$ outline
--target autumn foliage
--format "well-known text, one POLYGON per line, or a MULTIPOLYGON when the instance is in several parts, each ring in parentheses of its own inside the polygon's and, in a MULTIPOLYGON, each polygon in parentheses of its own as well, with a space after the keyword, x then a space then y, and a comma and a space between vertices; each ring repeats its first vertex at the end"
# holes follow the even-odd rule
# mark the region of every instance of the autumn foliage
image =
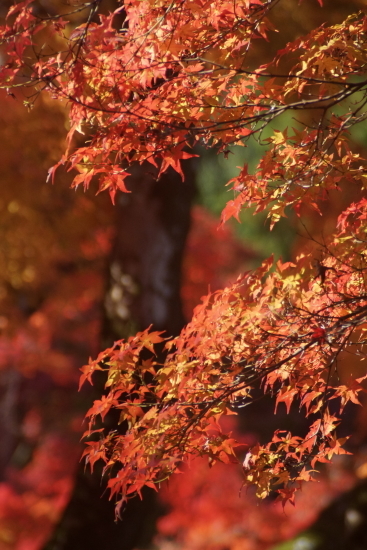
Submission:
POLYGON ((254 485, 260 499, 276 491, 281 502, 294 501, 294 493, 304 481, 312 480, 320 464, 344 452, 345 439, 335 433, 347 403, 358 404, 364 376, 342 384, 338 376, 338 363, 346 351, 363 357, 367 317, 366 270, 366 233, 367 199, 363 197, 366 178, 366 161, 351 142, 353 127, 366 119, 366 18, 363 14, 352 14, 340 24, 320 27, 286 45, 269 62, 257 67, 252 54, 258 41, 273 39, 272 13, 279 1, 135 0, 118 2, 113 13, 102 13, 102 0, 76 6, 63 16, 43 14, 37 2, 28 0, 12 5, 0 35, 7 58, 0 70, 1 83, 11 95, 19 86, 26 91, 28 107, 41 92, 68 104, 70 126, 65 154, 49 172, 52 182, 60 165, 77 170, 71 186, 87 188, 98 180, 98 191, 108 190, 114 202, 117 191, 132 192, 128 177, 138 163, 158 177, 172 167, 185 179, 181 161, 197 155, 196 145, 212 148, 227 157, 234 144, 243 146, 257 139, 265 151, 253 174, 245 164, 228 184, 232 196, 222 214, 223 223, 249 206, 268 213, 271 227, 293 210, 299 217, 306 207, 318 211, 331 192, 347 185, 357 188, 361 197, 339 215, 334 233, 318 241, 319 255, 305 251, 292 262, 266 260, 257 270, 241 275, 233 285, 205 297, 180 335, 173 339, 149 328, 116 343, 82 368, 81 383, 92 382, 95 371, 106 372, 106 391, 88 412, 85 457, 92 469, 96 461, 103 460, 112 497, 117 498, 117 512, 128 498, 140 493, 144 486, 156 488, 184 463, 203 456, 212 464, 216 462, 240 464, 243 484, 254 485), (260 391, 273 396, 276 407, 299 408, 309 424, 305 433, 291 433, 279 426, 269 442, 242 447, 233 435, 222 427, 221 419, 250 405, 260 391), (118 410, 121 429, 108 432, 100 423, 112 409, 118 410), (77 24, 68 22, 75 11, 84 19, 77 24))

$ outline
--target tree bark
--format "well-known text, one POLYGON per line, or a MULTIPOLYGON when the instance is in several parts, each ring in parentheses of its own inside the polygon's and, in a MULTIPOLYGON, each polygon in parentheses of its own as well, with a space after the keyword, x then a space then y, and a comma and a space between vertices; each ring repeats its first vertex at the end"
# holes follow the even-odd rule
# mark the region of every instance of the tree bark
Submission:
POLYGON ((328 506, 311 526, 293 539, 276 546, 272 550, 366 550, 367 546, 367 481, 363 480, 357 486, 341 495, 328 506))
MULTIPOLYGON (((155 182, 154 174, 143 175, 141 169, 136 170, 128 185, 132 193, 118 195, 116 239, 109 266, 109 280, 105 302, 105 320, 102 332, 102 348, 110 345, 112 341, 152 325, 153 330, 165 330, 168 335, 177 335, 183 326, 184 320, 180 296, 181 265, 185 242, 190 222, 190 209, 194 193, 194 179, 191 165, 186 163, 186 181, 182 182, 180 176, 171 170, 155 182)), ((152 490, 145 491, 144 500, 134 499, 128 503, 120 521, 114 522, 114 502, 108 501, 108 494, 101 495, 105 490, 105 485, 101 480, 101 471, 96 471, 92 476, 81 464, 77 472, 73 494, 55 531, 43 550, 129 550, 146 547, 152 539, 156 517, 159 512, 159 506, 152 490)), ((94 387, 94 398, 99 397, 103 391, 103 380, 99 379, 94 387)))

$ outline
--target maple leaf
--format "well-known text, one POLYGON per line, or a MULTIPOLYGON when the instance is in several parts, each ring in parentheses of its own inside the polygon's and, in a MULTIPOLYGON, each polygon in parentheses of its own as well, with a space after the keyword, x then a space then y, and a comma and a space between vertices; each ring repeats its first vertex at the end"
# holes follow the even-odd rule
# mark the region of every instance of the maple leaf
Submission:
POLYGON ((279 391, 277 395, 275 409, 275 413, 280 402, 284 402, 286 406, 287 414, 289 414, 291 406, 295 396, 298 395, 299 392, 297 388, 293 388, 289 386, 290 387, 284 387, 279 391))
POLYGON ((283 509, 288 502, 294 506, 295 506, 295 493, 297 489, 294 487, 290 487, 292 488, 286 488, 277 490, 277 491, 279 495, 276 500, 281 502, 283 507, 283 509))
POLYGON ((183 182, 185 180, 185 176, 182 170, 181 165, 181 160, 188 159, 193 157, 197 157, 198 155, 190 153, 184 151, 180 148, 176 148, 171 151, 163 157, 158 177, 163 173, 171 166, 174 170, 180 174, 183 182))
POLYGON ((99 366, 99 362, 97 358, 97 360, 92 360, 90 357, 88 365, 83 366, 80 370, 83 374, 80 378, 79 386, 79 390, 85 382, 87 380, 89 381, 88 382, 92 384, 92 376, 96 370, 103 370, 103 368, 99 366))
POLYGON ((154 348, 154 344, 158 344, 166 340, 160 335, 164 334, 164 331, 157 332, 159 331, 150 332, 150 327, 144 331, 137 333, 135 339, 141 347, 144 347, 153 353, 155 352, 154 348))
POLYGON ((240 222, 240 218, 239 216, 242 209, 243 199, 239 194, 234 200, 232 200, 228 201, 226 205, 221 214, 221 224, 223 224, 227 221, 232 217, 233 217, 239 222, 240 222))

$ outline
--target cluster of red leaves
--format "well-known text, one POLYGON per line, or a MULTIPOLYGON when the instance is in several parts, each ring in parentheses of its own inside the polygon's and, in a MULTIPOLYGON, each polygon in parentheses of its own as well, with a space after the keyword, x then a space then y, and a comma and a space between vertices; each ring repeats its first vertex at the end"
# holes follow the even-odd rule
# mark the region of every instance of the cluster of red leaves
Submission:
POLYGON ((364 228, 367 200, 362 200, 339 218, 340 234, 327 245, 328 254, 323 266, 327 273, 324 280, 314 278, 310 265, 312 257, 300 257, 295 264, 277 264, 271 274, 272 260, 266 261, 259 269, 244 276, 229 288, 206 297, 203 304, 196 308, 192 320, 177 338, 166 343, 169 353, 163 365, 157 365, 153 359, 142 359, 142 349, 154 353, 154 344, 164 341, 160 334, 145 331, 105 351, 83 368, 82 382, 90 380, 96 369, 108 371, 107 394, 89 410, 90 428, 85 435, 91 437, 97 416, 104 417, 112 407, 120 411, 120 421, 126 428, 124 435, 114 432, 104 435, 103 428, 97 430, 98 440, 88 441, 85 455, 92 466, 97 459, 105 460, 107 472, 117 464, 119 472, 108 481, 113 495, 122 493, 122 501, 130 495, 140 491, 143 485, 153 486, 165 479, 192 456, 206 456, 210 462, 236 462, 236 439, 221 430, 219 419, 251 403, 253 391, 260 385, 275 397, 276 408, 283 401, 288 411, 295 401, 310 420, 308 433, 303 437, 277 430, 269 444, 251 446, 243 462, 243 483, 256 485, 258 497, 264 498, 273 490, 277 490, 282 501, 292 500, 300 482, 312 479, 312 472, 319 462, 327 462, 336 454, 344 454, 345 439, 338 439, 334 432, 339 422, 338 415, 349 401, 357 403, 362 379, 341 386, 336 375, 339 356, 347 348, 363 353, 367 312, 367 296, 360 290, 366 285, 366 270, 364 228), (334 414, 329 408, 335 399, 340 400, 334 414))
MULTIPOLYGON (((100 190, 109 190, 113 199, 117 189, 126 191, 125 181, 132 163, 148 161, 157 167, 158 174, 172 167, 183 176, 180 161, 193 155, 190 150, 198 141, 223 151, 233 144, 243 144, 243 139, 260 132, 266 125, 289 109, 300 111, 319 109, 324 115, 333 105, 356 96, 365 86, 364 80, 352 81, 350 75, 361 77, 363 73, 366 20, 362 17, 349 19, 340 25, 315 31, 305 38, 288 45, 271 63, 250 71, 244 64, 244 56, 255 38, 265 38, 272 25, 267 17, 275 1, 238 2, 193 0, 177 3, 167 1, 131 1, 123 3, 115 12, 96 21, 100 0, 96 0, 78 9, 90 9, 85 23, 72 31, 66 17, 41 18, 29 0, 15 5, 9 10, 8 23, 1 31, 0 37, 7 51, 8 61, 1 69, 0 77, 6 87, 42 84, 54 98, 70 101, 70 119, 69 144, 76 132, 92 134, 91 143, 74 151, 68 151, 58 165, 67 162, 79 172, 72 185, 88 187, 93 177, 98 175, 100 190), (289 74, 277 76, 279 61, 296 53, 300 60, 289 74), (50 52, 36 46, 37 33, 48 35, 50 52), (114 23, 123 13, 124 23, 114 23), (34 55, 33 63, 29 62, 28 55, 34 55), (52 46, 53 41, 65 46, 52 46)), ((312 202, 330 185, 336 185, 342 176, 357 180, 360 160, 355 158, 346 143, 346 133, 349 126, 364 117, 361 107, 363 98, 344 115, 333 115, 313 128, 288 133, 277 132, 269 139, 270 149, 259 164, 256 177, 249 177, 245 168, 232 184, 239 195, 224 211, 223 217, 237 216, 241 206, 249 201, 261 210, 272 203, 271 216, 275 222, 283 215, 284 205, 297 205, 306 199, 312 202)), ((55 167, 49 172, 53 180, 55 167)))
MULTIPOLYGON (((297 507, 287 507, 285 513, 281 504, 266 500, 259 506, 253 491, 244 489, 239 493, 238 489, 242 482, 240 473, 234 465, 217 464, 214 468, 210 468, 204 459, 197 459, 181 474, 172 476, 169 482, 162 487, 160 494, 163 503, 169 506, 167 514, 158 520, 157 546, 162 550, 223 550, 224 548, 232 550, 264 550, 293 537, 312 523, 324 507, 341 492, 350 488, 355 480, 354 476, 346 469, 341 461, 330 466, 325 475, 320 478, 318 483, 305 485, 297 497, 297 507)), ((239 440, 249 443, 242 435, 239 440)))
MULTIPOLYGON (((126 191, 125 181, 131 164, 151 162, 158 176, 170 167, 182 174, 181 160, 194 155, 190 151, 197 142, 227 154, 230 146, 254 136, 268 147, 253 175, 244 166, 231 183, 235 196, 222 213, 223 222, 246 206, 255 206, 257 212, 268 208, 272 226, 289 206, 298 211, 303 203, 314 207, 344 180, 364 188, 366 162, 350 145, 349 128, 366 118, 366 17, 359 14, 331 27, 324 26, 287 45, 272 61, 253 70, 246 61, 254 39, 266 39, 272 26, 269 17, 278 0, 244 0, 240 2, 193 0, 127 0, 108 16, 99 15, 100 0, 95 0, 76 9, 90 11, 83 25, 74 29, 58 16, 42 18, 29 0, 13 5, 0 34, 8 58, 0 71, 2 86, 41 87, 53 97, 70 103, 69 148, 60 162, 49 172, 52 179, 57 165, 65 163, 79 172, 72 184, 86 187, 98 175, 100 191, 108 189, 113 200, 117 190, 126 191), (262 141, 262 131, 285 112, 302 113, 313 112, 313 122, 300 120, 292 130, 273 130, 270 137, 262 141), (89 134, 84 146, 72 150, 75 133, 89 134), (292 63, 293 69, 281 74, 282 67, 292 63)), ((242 466, 244 483, 255 485, 260 498, 277 489, 281 501, 293 500, 295 490, 302 481, 310 479, 315 466, 345 452, 335 433, 339 413, 349 401, 357 403, 361 379, 343 386, 336 376, 338 359, 345 349, 364 355, 364 334, 367 316, 365 230, 366 201, 362 200, 340 216, 338 232, 324 245, 324 254, 315 279, 310 268, 313 258, 302 254, 293 264, 265 262, 258 270, 244 275, 233 286, 208 296, 179 337, 166 343, 167 358, 159 365, 154 357, 155 345, 164 342, 163 335, 146 330, 109 348, 83 368, 82 382, 91 378, 95 370, 108 371, 107 393, 91 407, 86 458, 92 467, 99 458, 105 462, 112 496, 121 494, 120 505, 146 485, 154 487, 192 456, 206 456, 210 462, 239 462, 236 439, 221 429, 219 419, 250 403, 259 386, 289 408, 296 401, 310 422, 305 437, 277 430, 270 442, 249 448, 242 466), (113 407, 119 411, 122 429, 105 434, 98 423, 113 407)))

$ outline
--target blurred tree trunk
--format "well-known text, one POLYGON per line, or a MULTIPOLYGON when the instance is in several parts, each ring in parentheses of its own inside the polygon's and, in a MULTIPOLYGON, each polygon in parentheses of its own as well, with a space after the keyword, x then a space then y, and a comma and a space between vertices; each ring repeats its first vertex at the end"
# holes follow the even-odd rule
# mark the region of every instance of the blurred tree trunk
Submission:
MULTIPOLYGON (((117 216, 116 239, 109 266, 109 280, 105 302, 105 319, 103 328, 101 349, 108 346, 115 340, 152 325, 154 330, 165 330, 169 336, 178 334, 184 323, 184 319, 180 297, 181 265, 184 247, 190 221, 190 209, 194 192, 193 173, 188 162, 186 168, 186 181, 182 182, 180 176, 171 170, 156 182, 153 174, 145 176, 139 168, 130 181, 131 194, 119 194, 117 202, 117 216)), ((154 491, 146 491, 143 501, 136 499, 129 502, 120 521, 114 522, 114 502, 110 502, 105 491, 105 484, 101 482, 101 471, 96 470, 92 476, 81 464, 78 469, 71 499, 51 539, 45 546, 45 550, 127 550, 148 545, 152 539, 158 506, 154 491)), ((104 380, 98 379, 92 389, 94 398, 99 397, 103 391, 104 380)), ((115 421, 109 418, 111 425, 115 421)))
POLYGON ((329 505, 320 515, 317 521, 311 526, 310 531, 315 540, 314 549, 321 550, 365 550, 367 547, 367 481, 363 481, 351 490, 343 494, 329 505))
POLYGON ((298 535, 293 539, 276 546, 271 550, 366 550, 367 546, 367 482, 365 479, 352 489, 342 494, 325 509, 321 513, 317 520, 306 530, 298 535))
POLYGON ((19 441, 20 433, 20 424, 23 413, 20 406, 21 399, 20 394, 22 379, 20 372, 15 368, 3 369, 0 375, 0 412, 2 420, 0 428, 0 438, 1 442, 0 451, 0 481, 6 480, 6 470, 13 455, 19 441))

